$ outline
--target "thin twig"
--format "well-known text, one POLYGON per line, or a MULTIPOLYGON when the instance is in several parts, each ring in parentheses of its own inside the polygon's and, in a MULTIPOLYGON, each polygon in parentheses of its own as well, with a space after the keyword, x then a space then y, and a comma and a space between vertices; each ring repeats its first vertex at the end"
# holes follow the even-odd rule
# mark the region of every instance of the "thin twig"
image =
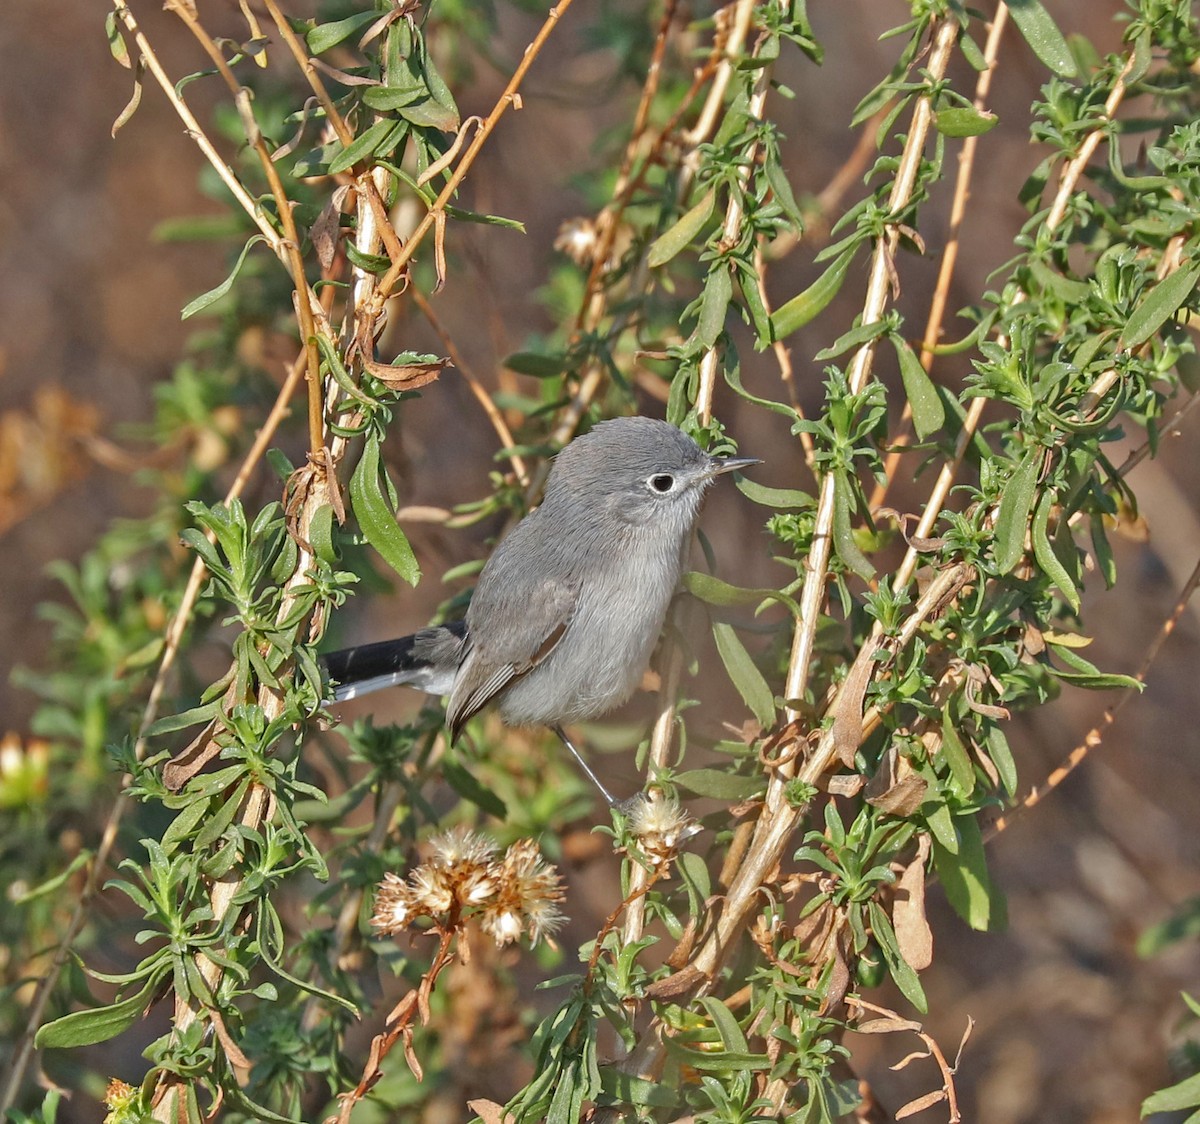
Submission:
POLYGON ((489 114, 475 134, 471 144, 440 193, 416 227, 399 256, 382 277, 365 311, 370 321, 376 319, 404 272, 406 265, 421 242, 435 224, 470 169, 498 123, 510 106, 517 102, 517 92, 528 70, 573 0, 559 0, 526 50, 514 73, 489 114))
MULTIPOLYGON (((947 237, 923 335, 919 360, 927 372, 931 368, 936 346, 941 337, 944 317, 960 247, 960 238, 980 136, 974 135, 966 138, 961 151, 952 200, 947 237)), ((985 69, 978 76, 973 104, 977 111, 985 110, 998 55, 1001 40, 1008 16, 1008 7, 1002 3, 998 7, 991 24, 984 50, 985 69)), ((906 399, 897 434, 890 439, 891 449, 885 461, 881 480, 868 502, 872 511, 884 504, 887 492, 897 473, 899 463, 911 437, 911 405, 906 399)))
POLYGON ((275 253, 283 261, 286 257, 283 240, 263 210, 250 194, 230 167, 220 155, 165 72, 155 52, 141 31, 132 13, 123 0, 113 0, 114 10, 136 42, 141 55, 167 99, 186 126, 188 133, 275 253))
MULTIPOLYGON (((1083 739, 1051 773, 1041 785, 1034 786, 1015 808, 998 818, 985 834, 985 841, 988 842, 1011 825, 1018 816, 1037 805, 1051 792, 1061 785, 1072 772, 1079 767, 1092 751, 1099 748, 1106 733, 1114 724, 1121 710, 1133 699, 1139 697, 1139 693, 1129 687, 1112 706, 1106 709, 1100 721, 1090 729, 1083 739)), ((1163 622, 1147 650, 1137 671, 1133 677, 1139 684, 1144 684, 1151 668, 1163 646, 1177 626, 1200 582, 1200 562, 1198 562, 1184 586, 1170 613, 1163 622)))
MULTIPOLYGON (((499 437, 502 447, 512 449, 517 443, 502 413, 462 355, 451 336, 437 316, 428 300, 415 287, 409 292, 415 304, 442 342, 456 369, 466 382, 499 437)), ((530 485, 530 474, 523 457, 514 453, 509 458, 518 481, 523 489, 530 485)))

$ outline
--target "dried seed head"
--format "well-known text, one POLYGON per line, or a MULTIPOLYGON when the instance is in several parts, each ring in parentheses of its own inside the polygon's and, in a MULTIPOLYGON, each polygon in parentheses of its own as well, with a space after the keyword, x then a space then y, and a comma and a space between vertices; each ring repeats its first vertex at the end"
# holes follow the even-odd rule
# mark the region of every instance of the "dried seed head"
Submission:
POLYGON ((371 924, 381 935, 397 935, 407 924, 413 914, 409 888, 398 875, 388 871, 379 887, 371 924))
POLYGON ((598 244, 597 232, 594 224, 590 219, 578 217, 566 221, 560 226, 553 245, 556 250, 564 253, 580 266, 587 266, 591 264, 598 244))
POLYGON ((634 805, 629 816, 629 828, 645 854, 655 863, 669 861, 685 841, 700 831, 700 826, 693 821, 675 799, 653 790, 634 805))
POLYGON ((432 839, 430 858, 412 871, 406 882, 393 872, 386 875, 379 888, 372 924, 382 935, 396 935, 418 917, 429 917, 439 929, 458 925, 465 917, 477 916, 483 929, 500 945, 508 944, 527 932, 533 942, 550 935, 564 920, 556 904, 563 897, 558 872, 543 860, 535 843, 525 839, 513 844, 500 861, 495 859, 495 845, 478 834, 457 830, 432 839))

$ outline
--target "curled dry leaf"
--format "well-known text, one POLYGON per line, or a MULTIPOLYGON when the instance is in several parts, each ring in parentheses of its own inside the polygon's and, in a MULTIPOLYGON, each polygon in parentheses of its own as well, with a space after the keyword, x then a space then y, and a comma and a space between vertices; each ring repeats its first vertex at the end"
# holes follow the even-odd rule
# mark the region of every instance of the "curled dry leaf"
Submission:
MULTIPOLYGON (((917 1061, 925 1060, 931 1057, 932 1053, 928 1050, 917 1050, 911 1052, 897 1062, 889 1067, 892 1071, 898 1072, 908 1067, 912 1062, 917 1061)), ((921 1029, 919 1024, 914 1024, 910 1027, 897 1029, 914 1029, 919 1032, 921 1029)))
POLYGON ((361 360, 363 366, 372 376, 392 389, 405 390, 415 390, 435 381, 440 375, 441 371, 452 364, 450 358, 440 358, 404 364, 394 365, 371 360, 363 356, 361 360))
POLYGON ((918 837, 918 852, 899 879, 893 909, 893 923, 900 953, 914 970, 922 971, 933 962, 933 936, 926 917, 925 900, 925 868, 930 852, 930 836, 923 832, 918 837))
POLYGON ((322 268, 327 271, 331 268, 336 252, 340 226, 340 216, 350 191, 350 185, 344 184, 336 189, 310 228, 310 238, 322 268))
POLYGON ((899 817, 906 817, 914 814, 923 802, 928 788, 927 782, 916 773, 907 758, 901 756, 894 743, 889 746, 877 771, 869 780, 865 788, 867 802, 884 812, 899 817))

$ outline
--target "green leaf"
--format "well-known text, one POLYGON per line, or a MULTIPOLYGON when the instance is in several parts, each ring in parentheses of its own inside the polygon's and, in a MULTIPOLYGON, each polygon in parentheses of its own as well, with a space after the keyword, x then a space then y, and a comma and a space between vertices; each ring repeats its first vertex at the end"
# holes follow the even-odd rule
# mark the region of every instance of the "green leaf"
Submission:
POLYGON ((73 1048, 97 1044, 118 1036, 140 1019, 153 991, 158 986, 160 973, 156 972, 149 977, 140 991, 133 995, 103 1007, 73 1012, 44 1025, 37 1032, 34 1042, 37 1049, 58 1048, 73 1048))
POLYGON ((379 438, 373 432, 367 439, 363 454, 351 478, 349 492, 353 511, 366 538, 390 567, 411 585, 416 585, 420 577, 420 569, 407 538, 397 523, 393 512, 383 493, 381 480, 379 438))
POLYGON ((711 575, 692 570, 683 576, 682 588, 705 603, 723 607, 757 604, 769 600, 773 600, 785 605, 798 618, 800 614, 799 606, 793 599, 775 590, 767 588, 748 588, 735 586, 711 575))
POLYGON ((1068 45, 1060 30, 1038 0, 1007 0, 1006 5, 1014 23, 1040 61, 1058 76, 1066 78, 1076 77, 1077 67, 1068 45))
POLYGON ((310 53, 314 55, 320 55, 352 35, 359 29, 379 18, 379 13, 374 10, 359 13, 346 18, 317 26, 308 31, 305 36, 305 41, 310 53))
POLYGON ((1133 349, 1147 341, 1181 306, 1195 292, 1200 273, 1200 258, 1178 269, 1155 285, 1138 304, 1127 320, 1118 348, 1133 349))
POLYGON ((406 86, 402 87, 386 86, 379 86, 366 89, 362 95, 362 102, 373 109, 383 112, 391 112, 428 98, 428 91, 420 86, 406 86))
POLYGON ((954 817, 954 825, 958 839, 958 853, 951 853, 934 838, 933 853, 935 867, 952 907, 976 931, 994 931, 1003 927, 1006 921, 1006 911, 1003 898, 993 886, 987 871, 984 849, 978 821, 973 813, 954 817))
POLYGON ((698 203, 690 209, 671 227, 654 241, 650 247, 647 257, 647 263, 652 269, 665 264, 688 246, 709 220, 714 210, 716 196, 714 190, 709 190, 698 203))
POLYGON ((901 377, 911 410, 914 429, 921 440, 942 427, 945 420, 945 408, 936 387, 917 356, 907 342, 894 334, 892 340, 897 353, 901 377))
POLYGON ((880 904, 872 899, 867 905, 871 928, 892 978, 901 992, 919 1012, 926 1013, 928 1009, 926 998, 917 973, 908 963, 900 952, 898 941, 890 919, 880 904))
POLYGON ((734 1015, 721 1000, 713 996, 703 996, 700 1000, 718 1032, 727 1051, 749 1053, 749 1044, 734 1015))
POLYGON ((783 509, 800 510, 810 508, 815 504, 811 494, 797 489, 780 489, 759 484, 745 477, 739 477, 735 482, 736 488, 752 502, 778 510, 783 509))
POLYGON ((507 808, 505 802, 490 789, 480 783, 470 771, 454 761, 444 758, 440 765, 442 776, 455 792, 485 812, 503 821, 507 818, 507 808))
POLYGON ((1153 1113, 1181 1111, 1200 1105, 1200 1074, 1195 1074, 1172 1086, 1159 1091, 1144 1099, 1141 1108, 1141 1114, 1143 1118, 1153 1113))
POLYGON ((768 727, 774 722, 775 708, 773 694, 763 675, 755 664, 731 625, 723 622, 714 622, 712 627, 717 648, 731 680, 750 709, 763 727, 768 727))
POLYGON ((568 357, 562 354, 547 355, 531 352, 516 352, 504 359, 502 365, 513 372, 537 378, 558 378, 568 368, 568 357))
POLYGON ((833 541, 835 550, 842 563, 866 582, 871 582, 875 576, 874 568, 855 542, 850 521, 850 502, 851 484, 848 477, 839 471, 835 483, 835 497, 833 531, 833 541))
POLYGON ((993 113, 963 106, 944 109, 937 112, 934 119, 935 127, 942 135, 953 138, 983 135, 998 125, 998 117, 993 113))
POLYGON ((241 251, 231 272, 226 279, 217 286, 195 298, 184 307, 181 313, 181 319, 186 320, 214 303, 229 292, 238 274, 241 270, 250 248, 257 242, 266 242, 265 236, 259 235, 253 235, 247 242, 241 251))
POLYGON ((857 243, 844 251, 822 275, 805 290, 782 305, 772 315, 773 332, 775 340, 781 340, 812 320, 829 305, 840 289, 857 248, 857 243))
POLYGON ((146 729, 146 737, 154 737, 184 729, 212 720, 219 712, 219 700, 215 700, 210 703, 159 719, 146 729))
POLYGON ((1078 590, 1062 562, 1058 557, 1048 536, 1048 524, 1051 509, 1056 499, 1054 491, 1047 489, 1041 497, 1034 515, 1031 530, 1035 558, 1045 575, 1053 582, 1076 612, 1081 608, 1078 590))
POLYGON ((714 768, 698 768, 677 773, 672 778, 675 784, 698 796, 736 802, 753 797, 761 793, 765 786, 765 780, 760 777, 751 777, 733 774, 714 768))
POLYGON ((729 267, 723 262, 717 262, 708 275, 702 296, 694 338, 706 349, 713 347, 724 327, 727 310, 732 297, 732 278, 729 267))
POLYGON ((1010 572, 1023 555, 1026 530, 1044 454, 1040 444, 1029 448, 1008 481, 1003 491, 996 520, 993 552, 995 565, 999 576, 1010 572))
POLYGON ((397 128, 403 129, 404 125, 393 120, 385 119, 376 122, 365 130, 330 162, 328 169, 330 175, 349 170, 353 166, 380 151, 386 156, 387 150, 385 145, 391 132, 397 128))
POLYGON ((1010 797, 1016 794, 1018 776, 1015 762, 1005 734, 999 726, 992 726, 987 735, 987 751, 1000 777, 1001 782, 1010 797))
POLYGON ((1144 690, 1144 684, 1132 677, 1120 674, 1102 672, 1093 664, 1084 658, 1071 648, 1047 639, 1048 645, 1060 659, 1075 670, 1065 671, 1048 664, 1048 670, 1058 679, 1082 688, 1095 690, 1126 689, 1144 690))
POLYGON ((975 788, 976 780, 974 768, 967 750, 962 741, 954 724, 951 712, 951 706, 948 702, 943 710, 942 733, 942 753, 948 764, 955 791, 963 798, 969 797, 975 788))

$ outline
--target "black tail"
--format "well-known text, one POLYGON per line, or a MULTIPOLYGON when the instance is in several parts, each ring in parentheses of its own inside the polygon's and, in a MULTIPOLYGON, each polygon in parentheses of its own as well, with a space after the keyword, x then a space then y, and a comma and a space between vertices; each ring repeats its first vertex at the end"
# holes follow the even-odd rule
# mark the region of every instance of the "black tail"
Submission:
POLYGON ((320 661, 327 676, 334 684, 329 693, 329 702, 340 702, 395 685, 409 685, 432 694, 449 695, 463 653, 466 633, 466 621, 457 621, 443 626, 426 629, 409 636, 340 650, 323 656, 320 661))

